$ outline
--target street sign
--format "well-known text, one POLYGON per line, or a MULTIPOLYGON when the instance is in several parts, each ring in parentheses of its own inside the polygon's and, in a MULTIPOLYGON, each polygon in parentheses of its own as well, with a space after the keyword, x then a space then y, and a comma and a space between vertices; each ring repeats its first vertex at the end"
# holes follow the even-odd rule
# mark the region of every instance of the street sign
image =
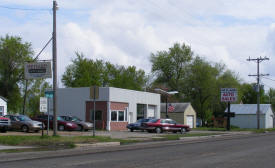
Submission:
POLYGON ((54 94, 53 90, 46 90, 45 93, 45 97, 49 98, 53 98, 53 94, 54 94))
MULTIPOLYGON (((230 112, 229 115, 229 117, 235 117, 235 112, 230 112)), ((228 112, 224 113, 224 117, 228 117, 228 113, 226 113, 228 112)))
POLYGON ((233 102, 237 101, 237 99, 238 93, 236 88, 221 88, 221 102, 233 102))
POLYGON ((91 86, 90 89, 90 99, 98 99, 99 97, 99 87, 97 86, 91 86))
POLYGON ((25 79, 29 79, 46 78, 50 78, 52 77, 51 68, 51 62, 35 62, 31 63, 25 63, 24 69, 25 79))
POLYGON ((47 98, 45 97, 40 97, 40 112, 47 112, 47 98))

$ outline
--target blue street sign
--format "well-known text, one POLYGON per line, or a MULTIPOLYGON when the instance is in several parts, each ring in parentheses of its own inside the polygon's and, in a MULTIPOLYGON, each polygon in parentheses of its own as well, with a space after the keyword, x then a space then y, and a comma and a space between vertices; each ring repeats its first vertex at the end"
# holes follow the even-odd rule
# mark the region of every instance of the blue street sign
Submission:
POLYGON ((49 98, 53 98, 53 93, 54 95, 53 91, 45 91, 45 97, 49 98))

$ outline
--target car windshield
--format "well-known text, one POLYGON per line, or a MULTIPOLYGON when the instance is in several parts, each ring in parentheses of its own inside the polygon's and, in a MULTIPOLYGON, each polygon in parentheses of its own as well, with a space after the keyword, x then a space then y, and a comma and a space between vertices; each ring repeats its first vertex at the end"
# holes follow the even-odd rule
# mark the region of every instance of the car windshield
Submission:
POLYGON ((60 121, 65 121, 63 118, 59 117, 57 117, 57 120, 60 121))
POLYGON ((82 120, 76 117, 72 117, 72 121, 82 121, 82 120))
POLYGON ((148 122, 155 123, 160 119, 153 119, 148 122))
POLYGON ((16 116, 16 118, 20 121, 32 121, 29 117, 21 115, 20 116, 16 116))

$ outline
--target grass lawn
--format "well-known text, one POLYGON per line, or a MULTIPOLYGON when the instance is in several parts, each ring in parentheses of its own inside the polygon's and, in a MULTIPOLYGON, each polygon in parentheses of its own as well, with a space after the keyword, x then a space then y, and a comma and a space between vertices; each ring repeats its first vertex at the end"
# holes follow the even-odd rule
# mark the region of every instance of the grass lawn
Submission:
POLYGON ((75 144, 81 143, 85 143, 90 144, 100 142, 119 142, 124 143, 137 142, 133 140, 112 139, 110 137, 96 136, 95 137, 91 136, 42 136, 44 137, 38 136, 26 136, 16 135, 12 135, 10 136, 0 136, 0 144, 7 145, 12 145, 29 146, 44 147, 50 149, 56 149, 63 148, 61 149, 67 148, 71 148, 75 147, 75 144))

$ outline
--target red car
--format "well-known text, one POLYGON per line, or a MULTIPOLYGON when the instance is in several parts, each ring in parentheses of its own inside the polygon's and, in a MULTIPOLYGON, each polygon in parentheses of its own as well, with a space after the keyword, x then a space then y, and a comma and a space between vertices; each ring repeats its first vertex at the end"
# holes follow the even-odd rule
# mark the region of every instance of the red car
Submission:
MULTIPOLYGON (((66 121, 62 118, 61 117, 57 117, 57 127, 59 131, 63 131, 65 130, 72 131, 77 130, 78 126, 78 125, 72 122, 66 121)), ((48 115, 40 115, 34 118, 31 119, 38 121, 39 121, 44 123, 45 127, 46 128, 47 128, 48 122, 48 115)), ((53 129, 53 116, 51 115, 49 115, 49 128, 53 129)))
POLYGON ((0 132, 4 132, 3 133, 7 131, 10 127, 11 123, 9 118, 1 117, 0 115, 0 132))
POLYGON ((149 122, 145 123, 143 123, 144 128, 149 132, 152 132, 161 133, 165 131, 166 131, 175 132, 173 133, 181 132, 183 134, 190 131, 191 130, 188 125, 177 124, 174 120, 170 119, 154 119, 149 122))

